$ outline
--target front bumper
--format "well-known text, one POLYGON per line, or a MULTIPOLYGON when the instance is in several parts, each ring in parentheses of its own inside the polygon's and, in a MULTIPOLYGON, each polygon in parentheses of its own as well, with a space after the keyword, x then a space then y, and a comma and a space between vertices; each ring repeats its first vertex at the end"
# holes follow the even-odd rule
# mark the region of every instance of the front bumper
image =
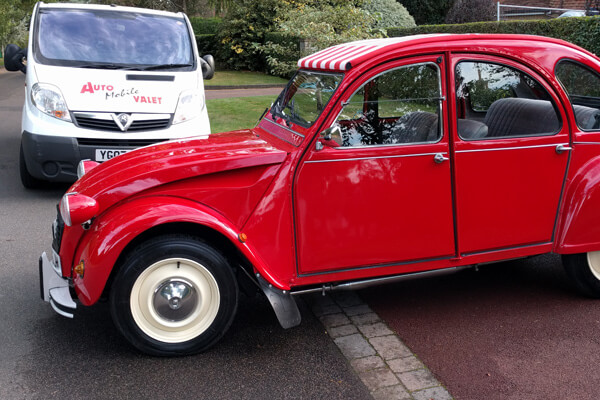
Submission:
POLYGON ((50 260, 44 251, 39 259, 39 266, 40 284, 41 296, 44 301, 49 302, 54 310, 61 315, 69 318, 73 318, 76 305, 71 296, 68 281, 57 273, 54 265, 54 261, 50 260))

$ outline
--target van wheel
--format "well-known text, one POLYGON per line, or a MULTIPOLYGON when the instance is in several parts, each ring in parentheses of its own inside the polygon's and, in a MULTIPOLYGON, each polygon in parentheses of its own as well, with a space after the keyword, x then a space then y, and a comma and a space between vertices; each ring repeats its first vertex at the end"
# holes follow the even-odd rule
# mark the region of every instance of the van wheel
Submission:
POLYGON ((26 165, 23 148, 21 143, 20 149, 19 164, 20 176, 22 184, 25 188, 30 189, 35 189, 41 187, 43 181, 36 178, 31 175, 28 170, 26 165))
POLYGON ((568 275, 578 290, 585 295, 592 297, 600 298, 600 251, 593 252, 567 255, 562 255, 563 264, 568 275))
POLYGON ((126 339, 139 350, 150 355, 167 356, 194 354, 206 350, 217 342, 225 333, 231 324, 237 309, 238 289, 234 274, 226 259, 216 249, 196 238, 180 235, 170 235, 156 238, 145 242, 128 255, 114 280, 110 294, 110 308, 114 323, 126 339))

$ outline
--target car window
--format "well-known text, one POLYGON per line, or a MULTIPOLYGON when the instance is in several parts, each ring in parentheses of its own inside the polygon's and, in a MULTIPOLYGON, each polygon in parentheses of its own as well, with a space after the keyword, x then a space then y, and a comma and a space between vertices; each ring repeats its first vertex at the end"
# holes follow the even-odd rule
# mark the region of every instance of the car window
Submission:
POLYGON ((345 147, 379 145, 389 145, 413 143, 436 142, 441 136, 440 122, 441 98, 440 71, 435 63, 423 63, 393 69, 377 76, 362 85, 345 104, 336 122, 342 132, 338 140, 340 145, 345 147))
POLYGON ((549 94, 537 81, 527 74, 517 69, 504 65, 494 63, 470 61, 464 61, 457 64, 455 72, 455 79, 457 110, 457 125, 459 136, 466 140, 476 140, 496 138, 550 135, 557 133, 561 125, 555 106, 549 94))
POLYGON ((565 89, 568 95, 575 114, 576 122, 579 128, 583 130, 600 130, 600 78, 598 74, 576 62, 565 60, 557 65, 556 72, 556 76, 565 89))

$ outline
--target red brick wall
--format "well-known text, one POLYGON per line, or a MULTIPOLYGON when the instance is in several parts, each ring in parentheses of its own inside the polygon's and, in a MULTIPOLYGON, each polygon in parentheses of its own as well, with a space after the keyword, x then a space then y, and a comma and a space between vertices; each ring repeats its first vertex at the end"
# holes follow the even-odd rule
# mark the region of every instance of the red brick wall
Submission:
POLYGON ((586 0, 499 0, 501 4, 526 6, 543 7, 554 8, 577 9, 584 10, 586 5, 586 0))

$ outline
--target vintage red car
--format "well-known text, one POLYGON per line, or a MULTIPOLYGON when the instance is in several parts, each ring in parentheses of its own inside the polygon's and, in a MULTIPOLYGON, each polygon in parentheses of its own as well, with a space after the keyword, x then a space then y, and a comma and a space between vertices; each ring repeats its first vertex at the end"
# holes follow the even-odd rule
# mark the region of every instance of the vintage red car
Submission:
POLYGON ((88 162, 79 167, 89 170, 62 198, 53 230, 53 252, 40 258, 42 296, 62 315, 73 316, 77 301, 86 307, 108 298, 114 322, 125 338, 141 351, 156 355, 178 355, 203 351, 219 340, 236 314, 239 289, 255 293, 258 288, 268 297, 282 326, 291 327, 301 323, 294 296, 309 292, 324 292, 456 271, 471 266, 551 252, 563 255, 565 267, 577 288, 586 295, 600 297, 600 58, 565 41, 536 36, 471 34, 467 35, 430 35, 362 41, 335 46, 299 60, 298 71, 255 128, 163 143, 126 153, 90 170, 88 162))

